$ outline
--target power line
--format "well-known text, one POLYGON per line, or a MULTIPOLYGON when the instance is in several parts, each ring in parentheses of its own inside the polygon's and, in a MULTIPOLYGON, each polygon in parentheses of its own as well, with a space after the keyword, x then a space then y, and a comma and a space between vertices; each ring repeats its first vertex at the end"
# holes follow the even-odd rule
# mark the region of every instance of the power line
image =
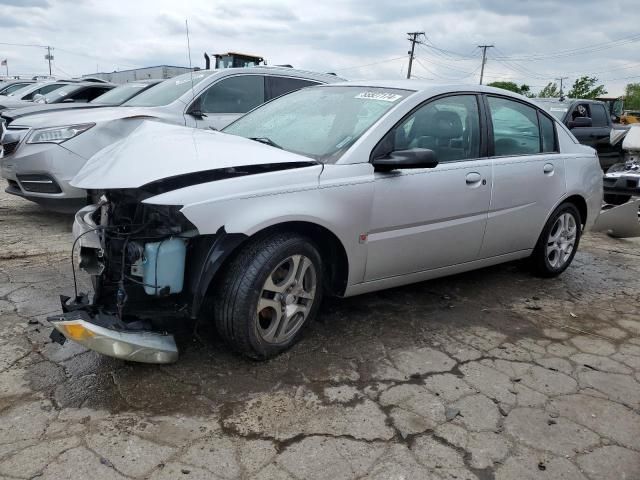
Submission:
POLYGON ((588 46, 554 52, 550 54, 545 54, 537 53, 519 56, 506 56, 502 59, 510 60, 527 61, 536 61, 561 58, 585 54, 608 49, 633 43, 640 41, 640 34, 636 34, 611 41, 594 44, 588 46))
POLYGON ((341 71, 356 69, 362 68, 366 67, 380 64, 398 60, 402 59, 403 60, 407 57, 403 56, 400 56, 402 57, 397 57, 380 61, 370 63, 366 64, 348 67, 336 69, 332 69, 336 71, 336 72, 341 71))

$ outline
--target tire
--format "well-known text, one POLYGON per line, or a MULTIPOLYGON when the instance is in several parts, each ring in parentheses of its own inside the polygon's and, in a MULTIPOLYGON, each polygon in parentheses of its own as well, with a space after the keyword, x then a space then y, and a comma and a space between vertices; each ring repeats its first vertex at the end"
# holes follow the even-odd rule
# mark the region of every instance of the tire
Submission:
POLYGON ((605 203, 617 206, 626 203, 631 199, 631 195, 609 194, 605 193, 603 197, 605 203))
POLYGON ((323 287, 323 265, 319 252, 311 240, 296 233, 280 232, 258 237, 252 240, 235 255, 223 272, 221 282, 213 298, 213 313, 217 331, 226 343, 235 351, 255 359, 263 360, 275 356, 289 348, 299 340, 305 329, 314 319, 322 299, 323 287))
POLYGON ((571 263, 577 251, 582 231, 582 221, 578 209, 571 203, 562 203, 550 216, 541 233, 530 259, 531 268, 535 274, 542 277, 554 277, 560 275, 571 263), (565 222, 569 228, 565 230, 565 222))

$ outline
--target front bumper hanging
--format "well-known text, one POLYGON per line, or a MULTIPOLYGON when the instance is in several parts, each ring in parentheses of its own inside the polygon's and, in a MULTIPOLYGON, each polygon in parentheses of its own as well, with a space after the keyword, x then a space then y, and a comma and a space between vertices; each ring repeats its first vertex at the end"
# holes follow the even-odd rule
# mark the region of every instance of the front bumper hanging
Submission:
POLYGON ((65 339, 71 340, 99 353, 119 359, 145 363, 165 364, 175 362, 178 357, 178 350, 173 335, 144 329, 123 328, 123 324, 113 315, 92 312, 85 297, 81 297, 71 304, 67 304, 68 298, 62 296, 63 313, 46 318, 55 329, 50 338, 59 343, 64 343, 65 339))

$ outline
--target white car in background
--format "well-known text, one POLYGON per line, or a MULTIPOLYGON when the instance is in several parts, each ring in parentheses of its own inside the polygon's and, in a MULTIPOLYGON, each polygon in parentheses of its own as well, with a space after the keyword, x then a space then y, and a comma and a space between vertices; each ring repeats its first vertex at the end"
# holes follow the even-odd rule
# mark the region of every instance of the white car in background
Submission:
POLYGON ((86 204, 87 191, 70 186, 70 181, 90 157, 102 149, 125 137, 145 119, 154 119, 167 123, 207 129, 221 129, 246 112, 267 101, 303 87, 340 81, 336 75, 310 72, 283 67, 259 67, 197 71, 177 76, 151 88, 118 107, 45 113, 27 116, 8 125, 1 140, 4 152, 1 174, 8 182, 7 192, 28 199, 54 211, 74 211, 86 204))

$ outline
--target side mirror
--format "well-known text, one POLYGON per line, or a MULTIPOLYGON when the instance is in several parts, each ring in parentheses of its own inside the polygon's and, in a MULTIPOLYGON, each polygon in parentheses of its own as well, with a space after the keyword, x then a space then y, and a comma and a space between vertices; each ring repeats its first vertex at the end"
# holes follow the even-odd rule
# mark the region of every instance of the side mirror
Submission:
POLYGON ((569 129, 578 128, 591 127, 592 125, 592 119, 589 117, 576 117, 575 119, 568 121, 567 125, 569 129))
POLYGON ((199 97, 189 108, 187 112, 190 115, 196 118, 203 118, 207 116, 202 110, 201 107, 201 101, 199 97))
POLYGON ((414 148, 414 149, 394 151, 387 155, 373 160, 372 164, 376 170, 385 172, 397 169, 435 168, 438 164, 435 152, 432 150, 420 148, 414 148))

